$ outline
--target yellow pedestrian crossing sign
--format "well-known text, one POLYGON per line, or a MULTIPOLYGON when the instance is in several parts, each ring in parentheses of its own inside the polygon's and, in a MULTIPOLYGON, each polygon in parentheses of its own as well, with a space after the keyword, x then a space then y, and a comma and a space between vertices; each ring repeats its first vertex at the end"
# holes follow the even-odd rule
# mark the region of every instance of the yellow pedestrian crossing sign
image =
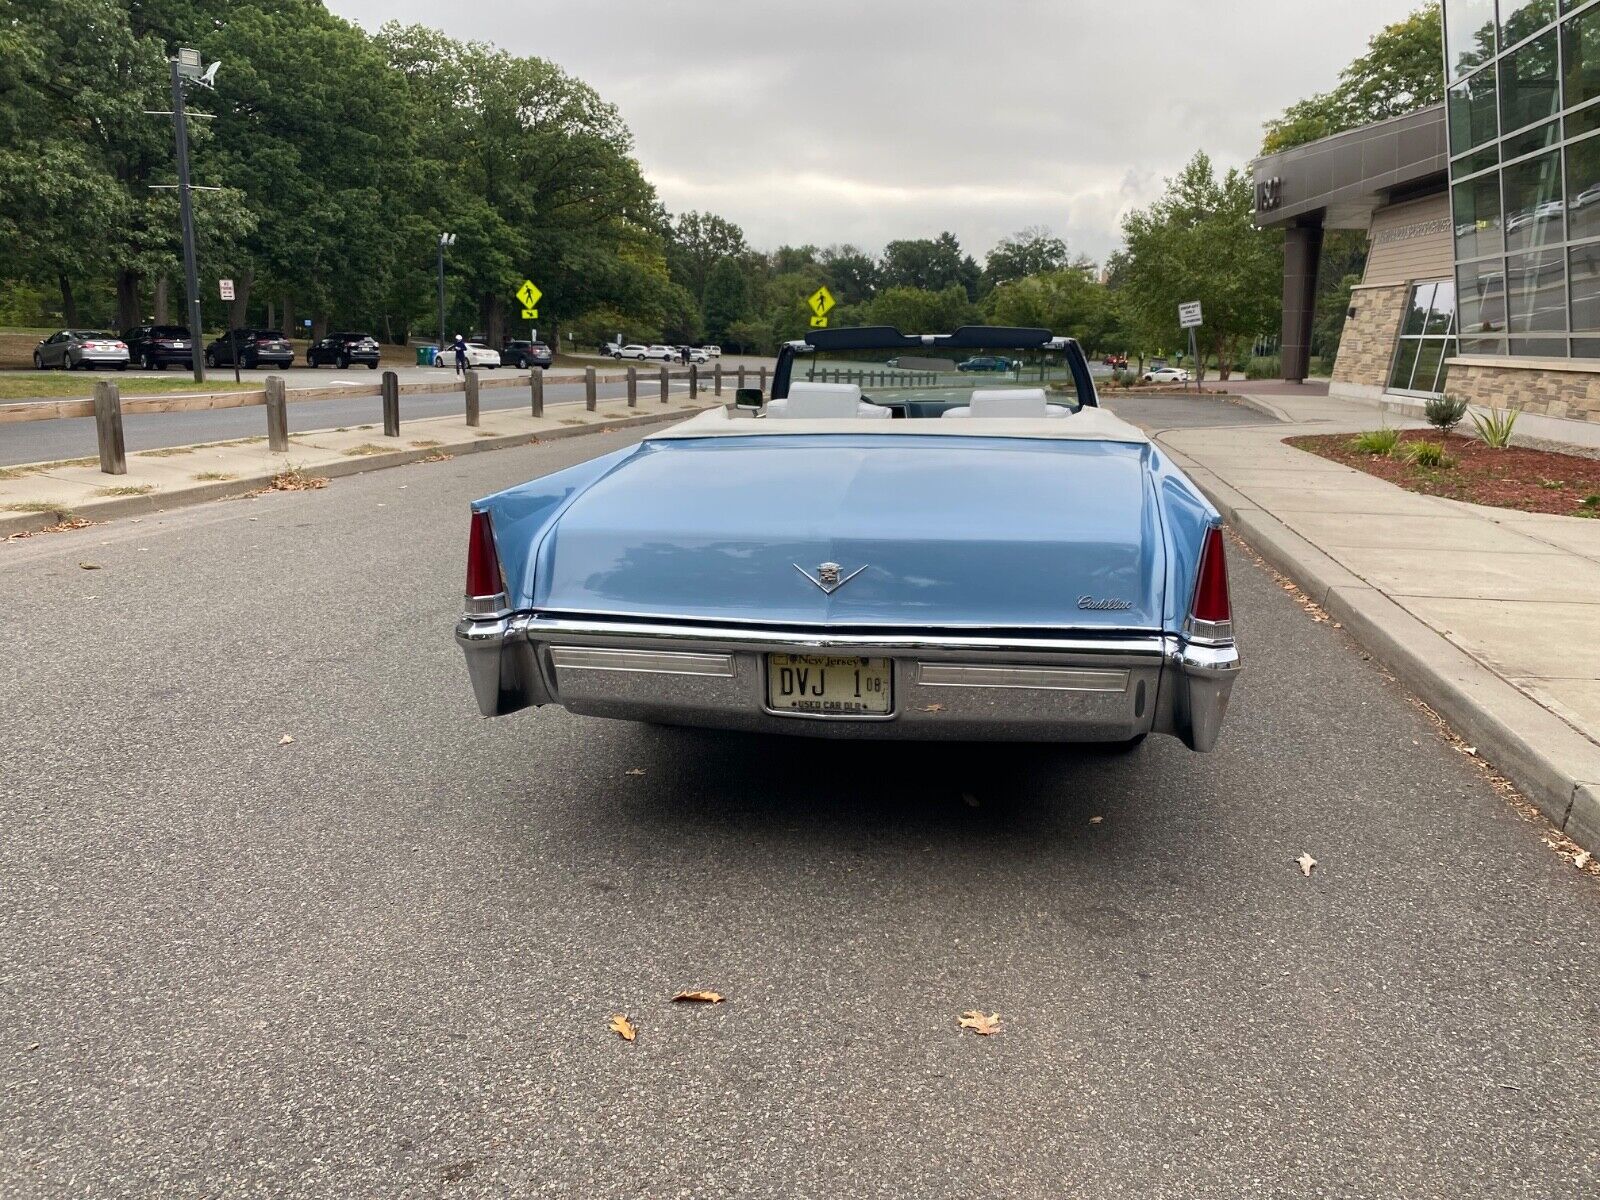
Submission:
POLYGON ((837 304, 826 286, 822 286, 808 298, 808 303, 815 316, 809 321, 812 328, 825 328, 828 324, 827 313, 837 304))
POLYGON ((532 319, 537 317, 537 305, 543 293, 531 280, 525 280, 516 293, 516 298, 522 302, 522 316, 526 319, 532 319))

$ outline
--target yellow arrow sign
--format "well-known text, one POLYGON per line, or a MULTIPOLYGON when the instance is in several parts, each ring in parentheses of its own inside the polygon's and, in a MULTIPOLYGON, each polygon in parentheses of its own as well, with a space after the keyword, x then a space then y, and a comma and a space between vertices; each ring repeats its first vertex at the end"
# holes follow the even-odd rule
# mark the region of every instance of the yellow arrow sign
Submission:
POLYGON ((522 307, 526 309, 536 309, 543 292, 530 280, 525 280, 516 293, 516 297, 522 302, 522 307))
POLYGON ((826 286, 822 286, 808 298, 808 304, 818 318, 822 318, 837 304, 826 286))

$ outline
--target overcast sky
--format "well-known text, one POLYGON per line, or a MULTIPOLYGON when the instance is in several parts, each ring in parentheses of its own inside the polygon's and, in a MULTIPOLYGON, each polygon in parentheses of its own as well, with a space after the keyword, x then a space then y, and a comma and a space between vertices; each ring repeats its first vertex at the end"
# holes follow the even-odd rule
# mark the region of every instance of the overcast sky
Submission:
POLYGON ((1417 8, 1421 0, 960 0, 581 0, 329 0, 330 9, 373 30, 386 19, 442 27, 448 34, 550 59, 590 84, 619 109, 635 135, 638 157, 669 211, 712 210, 740 224, 753 245, 853 242, 875 252, 888 240, 953 231, 979 260, 996 239, 1028 225, 1045 225, 1097 260, 1117 244, 1120 214, 1150 201, 1198 147, 1225 165, 1244 165, 1259 147, 1262 123, 1294 100, 1328 88, 1375 31, 1417 8))

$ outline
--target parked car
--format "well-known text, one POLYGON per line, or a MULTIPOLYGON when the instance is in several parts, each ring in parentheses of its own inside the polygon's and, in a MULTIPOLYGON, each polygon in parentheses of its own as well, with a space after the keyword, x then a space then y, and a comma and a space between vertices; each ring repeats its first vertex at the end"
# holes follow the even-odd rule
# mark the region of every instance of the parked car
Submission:
POLYGON ((721 347, 717 345, 707 345, 700 348, 702 352, 710 358, 720 358, 722 355, 721 347))
POLYGON ((648 347, 640 344, 627 344, 623 345, 613 344, 607 348, 612 357, 618 359, 646 359, 648 355, 648 347))
POLYGON ((205 364, 212 368, 234 364, 236 357, 239 366, 248 369, 263 367, 291 367, 294 360, 293 348, 280 334, 273 330, 246 328, 236 328, 216 339, 205 348, 205 364))
MULTIPOLYGON (((480 341, 467 341, 466 346, 467 366, 474 369, 496 369, 502 364, 500 354, 480 341)), ((446 345, 435 357, 434 366, 444 368, 453 368, 455 364, 455 353, 452 345, 446 345)))
POLYGON ((645 357, 649 360, 667 362, 677 361, 679 352, 673 347, 660 344, 652 344, 647 349, 645 357))
POLYGON ((546 343, 520 339, 506 339, 499 354, 504 364, 521 369, 528 369, 535 366, 546 370, 550 368, 553 358, 551 349, 546 343))
POLYGON ((130 360, 147 370, 154 369, 165 370, 168 365, 176 364, 192 368, 193 352, 193 341, 186 325, 141 325, 125 331, 121 335, 129 350, 130 360))
POLYGON ((1009 372, 1013 366, 1012 361, 1004 357, 988 356, 973 356, 957 364, 957 370, 963 372, 983 372, 1002 373, 1009 372))
POLYGON ((1183 383, 1190 382, 1191 378, 1190 372, 1186 369, 1177 367, 1167 366, 1148 370, 1140 376, 1141 382, 1148 383, 1183 383))
POLYGON ((706 353, 703 349, 691 347, 686 348, 688 362, 695 364, 704 364, 708 363, 711 356, 706 353))
POLYGON ((125 371, 129 363, 128 346, 114 334, 97 330, 67 329, 52 335, 39 343, 32 354, 35 369, 106 367, 125 371))
POLYGON ((582 715, 813 737, 1106 743, 1127 752, 1152 732, 1174 735, 1196 752, 1216 745, 1241 659, 1234 639, 1221 520, 1216 510, 1146 434, 1099 407, 1087 361, 1076 341, 1038 330, 968 327, 931 339, 887 329, 826 329, 807 334, 808 362, 788 343, 780 349, 766 406, 755 388, 740 395, 738 414, 719 406, 631 446, 489 496, 471 505, 465 609, 456 629, 478 706, 487 717, 552 703, 582 715), (889 350, 922 356, 931 342, 944 352, 1023 355, 1065 391, 988 378, 974 386, 884 384, 868 398, 857 384, 816 380, 889 350))
POLYGON ((353 364, 362 364, 375 371, 380 364, 381 355, 379 342, 370 334, 358 332, 333 333, 315 341, 306 349, 306 365, 313 369, 325 364, 331 364, 346 370, 353 364))
POLYGON ((1126 355, 1113 354, 1105 357, 1102 361, 1103 365, 1120 370, 1125 370, 1128 366, 1128 359, 1126 355))

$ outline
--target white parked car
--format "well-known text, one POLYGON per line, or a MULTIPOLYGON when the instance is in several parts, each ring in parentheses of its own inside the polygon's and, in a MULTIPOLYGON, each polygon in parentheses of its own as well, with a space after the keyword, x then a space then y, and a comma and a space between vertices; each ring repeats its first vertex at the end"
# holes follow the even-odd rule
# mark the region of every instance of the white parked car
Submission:
POLYGON ((1140 378, 1143 383, 1186 383, 1191 381, 1190 372, 1186 369, 1170 366, 1147 370, 1140 378))
POLYGON ((645 357, 650 360, 669 362, 678 361, 679 354, 676 348, 658 344, 654 344, 648 347, 645 357))
POLYGON ((613 345, 608 348, 611 356, 617 359, 645 359, 649 357, 649 348, 641 344, 613 345))
MULTIPOLYGON (((467 342, 466 347, 466 360, 468 368, 498 368, 502 363, 498 352, 480 342, 467 342)), ((447 345, 435 356, 434 365, 443 368, 453 368, 455 364, 455 354, 453 345, 447 345)))
POLYGON ((722 351, 719 345, 707 345, 700 348, 702 353, 711 358, 720 358, 722 355, 722 351))
POLYGON ((708 362, 710 357, 705 350, 696 348, 690 348, 688 352, 688 358, 691 363, 698 364, 704 364, 708 362))

